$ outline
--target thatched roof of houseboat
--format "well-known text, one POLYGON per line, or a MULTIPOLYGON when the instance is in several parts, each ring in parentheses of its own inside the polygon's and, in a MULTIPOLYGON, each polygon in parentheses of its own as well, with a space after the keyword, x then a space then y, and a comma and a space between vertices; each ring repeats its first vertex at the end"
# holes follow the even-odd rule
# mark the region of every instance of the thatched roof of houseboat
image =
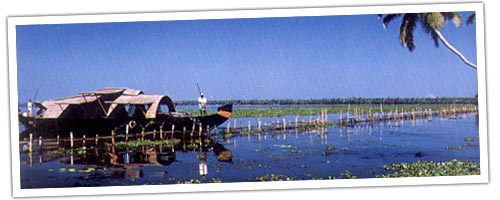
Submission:
POLYGON ((42 104, 46 109, 44 113, 44 118, 58 118, 65 110, 69 105, 77 105, 86 103, 90 103, 95 101, 101 96, 74 96, 70 97, 62 98, 57 99, 44 101, 42 104))
POLYGON ((148 105, 148 109, 146 112, 146 118, 155 118, 161 103, 167 105, 169 112, 175 112, 175 108, 171 99, 167 96, 163 95, 145 94, 140 90, 125 88, 107 88, 88 92, 80 92, 78 96, 66 97, 52 100, 48 100, 42 103, 45 110, 44 114, 44 118, 59 118, 70 105, 82 105, 99 101, 100 107, 94 109, 104 109, 104 104, 107 110, 103 112, 108 116, 112 113, 116 106, 121 104, 142 105, 148 105))
MULTIPOLYGON (((106 103, 111 105, 110 110, 108 110, 108 116, 118 104, 124 104, 147 105, 149 106, 146 112, 146 118, 155 118, 159 108, 160 104, 166 104, 169 112, 175 112, 175 108, 173 103, 171 99, 167 96, 163 95, 145 94, 133 95, 125 95, 125 94, 120 96, 116 99, 112 101, 107 101, 106 103)), ((166 110, 162 112, 167 112, 166 110)))
POLYGON ((142 94, 144 93, 140 90, 138 90, 127 88, 106 88, 98 90, 87 92, 81 92, 77 94, 82 95, 92 95, 109 94, 113 94, 120 93, 126 95, 137 95, 142 94))

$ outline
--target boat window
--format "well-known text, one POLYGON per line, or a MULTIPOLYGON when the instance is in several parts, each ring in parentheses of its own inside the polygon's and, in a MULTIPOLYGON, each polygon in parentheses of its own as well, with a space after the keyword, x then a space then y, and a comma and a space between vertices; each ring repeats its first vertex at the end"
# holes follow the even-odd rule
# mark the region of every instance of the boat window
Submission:
POLYGON ((166 104, 160 104, 158 108, 158 113, 166 113, 170 112, 169 109, 168 105, 166 104))
POLYGON ((125 108, 129 117, 133 117, 134 116, 137 109, 136 105, 127 104, 126 103, 125 108))

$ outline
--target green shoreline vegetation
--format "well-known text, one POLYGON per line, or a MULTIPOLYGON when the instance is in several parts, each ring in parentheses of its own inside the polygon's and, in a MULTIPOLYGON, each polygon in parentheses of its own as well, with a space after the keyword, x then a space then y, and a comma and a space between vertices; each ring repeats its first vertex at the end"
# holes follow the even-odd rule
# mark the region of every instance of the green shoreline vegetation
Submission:
MULTIPOLYGON (((223 104, 246 105, 320 105, 349 104, 420 104, 477 104, 478 99, 477 95, 474 97, 446 97, 424 98, 401 98, 397 97, 377 98, 362 98, 358 97, 352 98, 333 98, 311 99, 261 99, 239 100, 209 100, 208 104, 223 104)), ((196 100, 182 100, 174 102, 177 105, 196 105, 198 104, 196 100)))
MULTIPOLYGON (((253 117, 277 117, 289 115, 300 115, 304 116, 315 115, 325 110, 329 113, 345 113, 349 111, 353 114, 356 110, 358 114, 378 113, 382 108, 382 112, 402 112, 400 111, 409 112, 413 110, 425 110, 432 109, 433 111, 453 107, 477 106, 478 96, 473 97, 447 97, 425 98, 401 98, 397 97, 379 98, 334 98, 312 99, 267 99, 261 100, 257 99, 243 100, 212 100, 208 103, 212 105, 234 104, 232 118, 253 117)), ((175 105, 197 105, 197 101, 193 100, 188 100, 184 101, 176 101, 175 105)), ((190 110, 179 110, 192 115, 198 115, 199 111, 196 109, 190 110)), ((217 111, 209 111, 209 114, 213 114, 217 111)))
MULTIPOLYGON (((355 110, 359 114, 380 113, 380 105, 373 104, 353 105, 348 105, 342 104, 344 105, 256 105, 253 107, 246 107, 238 108, 237 106, 234 108, 232 118, 255 117, 279 117, 289 115, 297 115, 304 116, 317 115, 325 110, 329 113, 333 113, 337 114, 349 112, 353 113, 355 110)), ((402 105, 396 104, 391 104, 389 105, 382 105, 382 112, 386 113, 389 112, 410 112, 413 110, 430 110, 437 111, 443 109, 477 106, 474 104, 406 104, 402 105)), ((199 115, 199 110, 182 110, 191 115, 199 115)), ((215 114, 215 111, 209 111, 208 114, 215 114)))

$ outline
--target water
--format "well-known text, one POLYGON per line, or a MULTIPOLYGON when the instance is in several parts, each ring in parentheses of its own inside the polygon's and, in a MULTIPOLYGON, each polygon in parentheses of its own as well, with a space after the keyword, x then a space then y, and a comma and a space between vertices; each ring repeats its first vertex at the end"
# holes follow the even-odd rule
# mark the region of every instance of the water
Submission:
MULTIPOLYGON (((48 153, 21 153, 21 188, 43 188, 93 186, 114 186, 127 185, 196 183, 227 182, 251 182, 278 177, 283 179, 302 180, 337 178, 349 178, 346 174, 351 174, 360 178, 371 178, 388 172, 383 170, 383 166, 402 162, 413 162, 418 160, 435 161, 444 161, 455 159, 479 162, 478 124, 476 114, 464 114, 452 119, 435 117, 431 120, 426 119, 413 121, 407 120, 396 123, 380 123, 360 125, 347 128, 332 127, 325 129, 313 129, 306 131, 291 129, 286 132, 272 131, 249 135, 243 134, 227 138, 219 133, 201 139, 206 144, 196 145, 199 141, 196 137, 187 141, 173 149, 167 148, 160 150, 139 150, 115 153, 118 165, 109 164, 109 152, 98 150, 99 157, 94 149, 89 149, 85 155, 59 156, 48 153), (217 155, 221 150, 233 156, 231 160, 220 160, 217 155), (205 163, 207 171, 202 170, 205 163)), ((262 118, 263 123, 281 120, 283 118, 262 118)), ((256 121, 256 118, 237 119, 245 125, 248 120, 256 121)), ((286 120, 295 120, 295 116, 288 116, 286 120)), ((301 120, 308 120, 310 116, 301 116, 301 120)), ((334 114, 328 119, 335 119, 334 114)))

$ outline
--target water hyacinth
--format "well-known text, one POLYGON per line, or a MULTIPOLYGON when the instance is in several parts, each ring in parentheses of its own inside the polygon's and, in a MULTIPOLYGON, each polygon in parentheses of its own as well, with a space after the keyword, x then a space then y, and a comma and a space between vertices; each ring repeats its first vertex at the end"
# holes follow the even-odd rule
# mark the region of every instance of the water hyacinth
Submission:
POLYGON ((257 177, 256 180, 259 181, 263 182, 264 181, 287 181, 298 180, 295 178, 291 177, 281 174, 265 174, 267 175, 257 177))
POLYGON ((387 166, 382 167, 388 171, 396 171, 389 174, 375 176, 378 178, 401 177, 416 177, 439 176, 452 176, 475 175, 480 175, 480 166, 478 162, 466 161, 453 160, 444 162, 424 161, 419 161, 412 163, 397 163, 387 166))
POLYGON ((114 145, 119 149, 133 148, 144 147, 171 147, 174 145, 178 144, 180 141, 179 139, 171 139, 167 140, 156 141, 146 140, 139 140, 124 142, 119 142, 114 145))

